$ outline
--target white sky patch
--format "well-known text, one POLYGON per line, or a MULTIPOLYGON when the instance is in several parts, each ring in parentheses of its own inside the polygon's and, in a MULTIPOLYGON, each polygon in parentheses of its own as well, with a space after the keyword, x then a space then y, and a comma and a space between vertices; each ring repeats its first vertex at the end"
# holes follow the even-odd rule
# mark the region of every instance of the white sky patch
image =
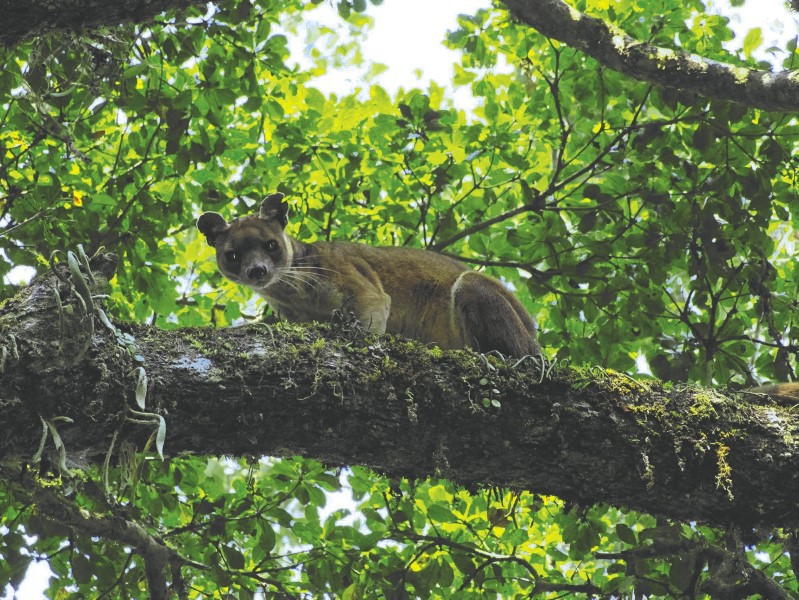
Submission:
POLYGON ((417 85, 425 88, 431 80, 442 85, 451 81, 454 73, 452 64, 460 62, 459 53, 444 46, 447 32, 457 29, 457 14, 474 14, 481 8, 490 8, 490 0, 464 0, 454 3, 450 0, 388 0, 376 7, 372 6, 369 12, 375 19, 375 26, 363 46, 363 53, 370 60, 387 65, 389 69, 382 75, 383 84, 390 90, 417 85))
POLYGON ((34 267, 26 266, 15 266, 3 277, 3 281, 5 284, 16 285, 24 285, 28 284, 36 273, 36 269, 34 267))
MULTIPOLYGON (((461 107, 475 105, 468 86, 454 89, 451 82, 454 75, 453 65, 460 62, 459 52, 448 48, 444 45, 447 33, 458 28, 457 18, 458 14, 473 14, 481 8, 490 8, 490 0, 460 0, 456 4, 450 0, 386 0, 383 4, 376 6, 369 4, 366 14, 374 19, 374 27, 366 34, 360 49, 366 64, 359 67, 336 68, 313 80, 312 85, 324 93, 331 93, 340 96, 350 94, 357 89, 367 90, 372 83, 379 85, 393 96, 401 89, 408 90, 414 88, 427 89, 431 81, 448 88, 454 105, 461 107), (385 65, 388 69, 366 81, 371 64, 385 65)), ((304 22, 315 22, 340 34, 344 40, 348 39, 346 26, 334 7, 325 1, 315 9, 304 14, 304 22)), ((305 54, 313 43, 306 47, 305 34, 295 37, 289 36, 289 47, 293 60, 304 68, 313 64, 305 54)))
MULTIPOLYGON (((28 284, 36 273, 36 269, 34 267, 26 266, 14 266, 3 278, 3 283, 7 285, 24 285, 28 284)), ((7 254, 0 247, 0 259, 1 259, 7 262, 9 261, 7 254)), ((3 223, 0 223, 0 227, 7 226, 7 221, 3 223)), ((1 244, 4 238, 0 238, 0 242, 1 244)))
MULTIPOLYGON (((764 40, 761 46, 752 54, 759 60, 780 63, 787 55, 785 48, 787 42, 799 36, 799 14, 788 11, 784 0, 747 0, 742 7, 735 8, 731 7, 729 0, 708 0, 708 13, 727 15, 730 19, 730 27, 736 34, 734 39, 725 43, 725 47, 731 51, 737 51, 742 47, 744 38, 749 31, 760 26, 764 40), (768 51, 775 47, 776 51, 768 51)), ((779 71, 782 67, 778 64, 774 69, 779 71)))

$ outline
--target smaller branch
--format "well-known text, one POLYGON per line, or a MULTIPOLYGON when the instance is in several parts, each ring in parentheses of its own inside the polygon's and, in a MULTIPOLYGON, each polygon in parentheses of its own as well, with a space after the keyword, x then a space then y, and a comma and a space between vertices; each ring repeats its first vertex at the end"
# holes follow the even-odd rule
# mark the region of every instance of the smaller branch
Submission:
POLYGON ((180 9, 193 5, 202 6, 201 0, 154 0, 146 2, 121 2, 105 3, 102 10, 97 10, 97 4, 89 2, 52 2, 48 0, 29 0, 25 2, 0 2, 4 21, 0 37, 0 48, 13 46, 25 38, 50 32, 67 30, 80 31, 107 26, 117 26, 123 23, 149 23, 162 12, 180 9))
POLYGON ((635 561, 649 559, 663 559, 669 556, 696 554, 699 562, 712 564, 717 575, 700 584, 699 591, 717 598, 740 598, 752 595, 777 600, 788 600, 792 598, 783 588, 757 568, 748 560, 742 546, 737 541, 735 550, 727 550, 717 545, 684 539, 678 541, 656 540, 650 545, 612 553, 599 553, 595 555, 597 559, 635 561))
POLYGON ((175 551, 165 546, 138 524, 118 517, 101 515, 72 505, 54 492, 40 488, 35 490, 33 496, 40 511, 52 519, 84 534, 101 537, 119 542, 136 549, 144 559, 146 576, 151 600, 165 600, 167 596, 167 586, 164 574, 164 568, 171 559, 178 557, 175 551))
POLYGON ((3 231, 0 231, 0 237, 4 237, 8 235, 15 230, 25 226, 43 216, 45 209, 39 211, 30 217, 20 223, 16 223, 11 226, 3 231))
POLYGON ((566 592, 596 594, 602 590, 589 582, 578 584, 573 584, 549 582, 543 581, 531 563, 515 555, 506 555, 483 550, 467 544, 460 543, 442 536, 427 536, 397 529, 397 535, 417 542, 425 542, 426 546, 421 550, 420 554, 433 547, 445 547, 462 551, 469 554, 486 559, 489 563, 502 562, 516 563, 527 571, 535 583, 531 596, 537 594, 547 592, 566 592))
POLYGON ((99 593, 98 598, 100 600, 112 597, 111 592, 117 588, 124 581, 125 575, 135 555, 131 552, 127 557, 124 563, 118 571, 118 576, 113 583, 112 583, 105 589, 99 593))
POLYGON ((636 79, 664 86, 692 91, 708 98, 730 101, 765 110, 790 112, 799 110, 799 81, 790 70, 773 73, 715 61, 680 50, 663 48, 632 38, 617 27, 602 20, 582 14, 561 0, 502 0, 513 16, 546 36, 560 41, 583 52, 603 65, 636 79))
POLYGON ((478 222, 471 226, 460 231, 446 240, 432 245, 428 249, 439 251, 472 234, 485 229, 495 224, 506 220, 525 212, 537 210, 537 207, 531 204, 524 204, 487 220, 478 222))
POLYGON ((27 480, 24 485, 39 510, 47 517, 85 535, 102 537, 125 545, 135 549, 142 556, 151 600, 166 600, 168 592, 165 570, 168 565, 173 574, 184 564, 203 570, 208 570, 205 565, 187 559, 179 555, 177 551, 169 547, 158 537, 150 533, 140 525, 118 516, 95 513, 75 506, 57 492, 40 486, 33 482, 27 480))

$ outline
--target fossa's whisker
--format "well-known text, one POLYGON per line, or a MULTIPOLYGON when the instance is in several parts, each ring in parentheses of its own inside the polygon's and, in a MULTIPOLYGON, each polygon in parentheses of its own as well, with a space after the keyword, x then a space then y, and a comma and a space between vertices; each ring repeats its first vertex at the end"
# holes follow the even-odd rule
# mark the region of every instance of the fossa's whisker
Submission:
POLYGON ((282 267, 277 270, 277 279, 280 281, 288 281, 290 280, 298 284, 304 284, 318 289, 322 282, 320 276, 310 272, 296 271, 291 267, 282 267))

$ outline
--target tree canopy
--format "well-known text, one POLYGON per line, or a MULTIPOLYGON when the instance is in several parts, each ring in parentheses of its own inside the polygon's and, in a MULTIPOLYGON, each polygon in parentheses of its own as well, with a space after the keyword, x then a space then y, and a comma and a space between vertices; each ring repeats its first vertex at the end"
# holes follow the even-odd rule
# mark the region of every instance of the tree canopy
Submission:
POLYGON ((794 380, 799 333, 794 231, 797 219, 797 121, 790 108, 796 41, 759 58, 760 30, 735 39, 727 17, 709 12, 705 2, 581 0, 572 4, 572 30, 533 13, 567 6, 557 0, 501 2, 460 19, 445 44, 461 52, 451 85, 468 88, 478 101, 472 112, 454 105, 442 84, 390 94, 372 80, 339 97, 318 91, 314 77, 364 60, 357 39, 371 24, 365 0, 335 2, 354 39, 311 24, 307 40, 309 69, 292 64, 287 46, 317 2, 227 0, 151 15, 120 12, 83 21, 94 28, 30 32, 22 19, 0 50, 0 299, 0 412, 6 425, 0 443, 0 584, 18 587, 31 563, 45 561, 52 570, 49 597, 343 597, 572 597, 789 598, 799 595, 797 546, 795 400, 733 393, 761 382, 794 380), (547 361, 511 361, 363 335, 352 322, 309 328, 277 323, 221 332, 213 328, 259 320, 264 306, 220 275, 193 221, 206 209, 235 217, 275 190, 292 201, 291 233, 302 240, 340 239, 379 245, 410 245, 448 254, 504 280, 537 319, 547 361), (30 287, 13 284, 6 275, 26 265, 40 274, 30 287), (591 34, 613 33, 635 52, 592 44, 591 34), (382 447, 425 451, 375 459, 382 447), (435 398, 446 404, 448 419, 437 419, 435 398), (697 63, 719 67, 695 77, 697 63), (195 412, 180 391, 197 394, 195 412))

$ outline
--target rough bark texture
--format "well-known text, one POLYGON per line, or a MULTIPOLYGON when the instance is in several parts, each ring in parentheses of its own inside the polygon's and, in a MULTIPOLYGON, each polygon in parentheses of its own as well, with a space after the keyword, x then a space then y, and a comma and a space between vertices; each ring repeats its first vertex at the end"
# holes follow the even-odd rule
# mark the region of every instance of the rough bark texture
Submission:
MULTIPOLYGON (((701 388, 666 389, 657 382, 641 383, 611 372, 563 369, 542 380, 542 367, 528 360, 519 365, 462 351, 440 353, 397 338, 361 336, 355 327, 278 325, 224 329, 159 330, 138 326, 125 329, 134 335, 148 377, 147 410, 166 417, 166 452, 241 455, 306 455, 333 465, 364 464, 389 474, 413 477, 443 476, 468 486, 496 485, 527 489, 586 504, 604 502, 686 520, 699 520, 719 525, 798 526, 799 463, 796 441, 799 416, 767 398, 749 395, 734 399, 701 388), (499 401, 500 406, 484 407, 483 398, 499 401)), ((101 461, 115 431, 140 443, 155 427, 128 421, 135 403, 136 361, 97 318, 90 338, 88 317, 82 315, 79 284, 74 290, 48 273, 0 308, 0 463, 31 459, 41 440, 43 418, 57 429, 71 458, 101 461), (70 417, 71 425, 55 417, 70 417)))
POLYGON ((38 35, 56 30, 65 30, 80 31, 84 29, 118 25, 123 23, 132 22, 142 23, 167 10, 205 4, 198 0, 115 0, 111 2, 104 0, 0 0, 0 45, 12 46, 27 37, 38 35))
POLYGON ((634 39, 619 29, 601 20, 579 13, 561 0, 502 0, 514 16, 546 36, 560 41, 587 54, 606 67, 619 71, 630 77, 660 85, 692 91, 709 98, 731 101, 771 111, 796 111, 799 107, 799 78, 794 71, 770 72, 729 65, 684 52, 662 48, 634 39))

